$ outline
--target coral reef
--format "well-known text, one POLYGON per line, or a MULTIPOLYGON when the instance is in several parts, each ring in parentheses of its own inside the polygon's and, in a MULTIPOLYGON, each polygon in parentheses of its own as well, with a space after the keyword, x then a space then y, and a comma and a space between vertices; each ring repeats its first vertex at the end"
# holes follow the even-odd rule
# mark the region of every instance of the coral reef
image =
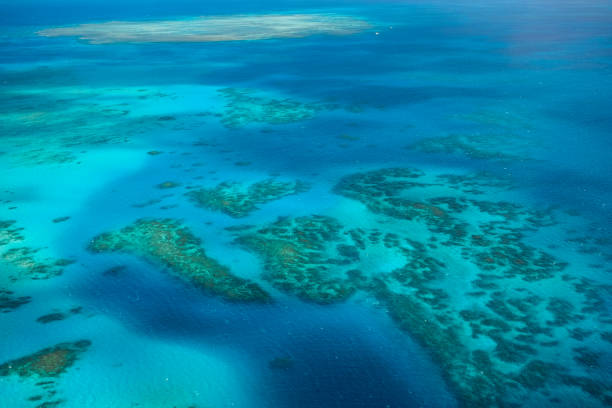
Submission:
POLYGON ((5 376, 16 375, 22 377, 53 378, 59 376, 75 364, 79 357, 79 355, 87 350, 92 343, 88 340, 81 340, 74 342, 61 343, 51 347, 43 349, 35 353, 15 360, 9 361, 0 365, 0 376, 5 376))
POLYGON ((39 87, 35 90, 9 86, 0 97, 0 104, 6 108, 0 115, 0 134, 4 135, 0 143, 0 150, 5 153, 3 158, 5 167, 16 167, 50 165, 76 165, 88 150, 107 145, 115 145, 129 142, 132 136, 160 125, 154 118, 144 117, 130 117, 123 104, 108 102, 101 103, 95 98, 102 96, 107 97, 122 92, 121 98, 128 100, 152 96, 160 98, 164 95, 142 92, 126 94, 124 90, 65 87, 39 87), (44 144, 40 145, 39 140, 45 140, 44 144))
POLYGON ((395 219, 396 227, 407 231, 385 239, 386 244, 402 252, 407 264, 387 274, 378 274, 359 287, 371 293, 381 302, 396 323, 424 345, 442 368, 450 386, 454 389, 463 405, 476 407, 515 406, 549 400, 550 395, 559 395, 569 389, 581 391, 593 406, 612 403, 612 386, 592 374, 604 354, 610 356, 597 342, 589 340, 587 328, 610 326, 602 296, 611 290, 606 286, 580 276, 580 272, 551 254, 529 244, 526 235, 542 229, 557 227, 557 221, 552 209, 531 209, 509 201, 483 201, 477 198, 485 192, 490 196, 503 195, 512 185, 491 175, 456 175, 430 174, 414 169, 391 168, 350 175, 342 179, 334 188, 337 193, 362 202, 371 212, 395 219), (543 290, 542 281, 555 290, 543 290), (411 229, 427 233, 410 234, 411 229), (561 330, 573 333, 569 339, 561 330))
POLYGON ((78 314, 82 312, 83 308, 79 306, 72 308, 66 312, 54 312, 41 316, 35 320, 37 323, 47 324, 53 322, 64 320, 68 318, 72 315, 78 314))
POLYGON ((8 290, 0 289, 0 312, 5 313, 11 312, 13 310, 19 308, 19 307, 28 303, 31 301, 31 297, 27 296, 14 296, 14 292, 8 290))
POLYGON ((177 220, 169 219, 140 219, 118 231, 105 233, 96 237, 90 242, 88 249, 94 253, 113 252, 123 252, 130 253, 167 268, 172 274, 193 285, 204 290, 208 293, 218 295, 229 301, 254 302, 270 302, 270 296, 256 283, 233 275, 228 268, 207 255, 201 245, 201 241, 177 220))
POLYGON ((236 182, 224 182, 217 185, 216 187, 208 189, 204 188, 187 192, 186 196, 198 206, 212 210, 220 211, 235 218, 245 217, 250 213, 258 209, 258 205, 264 204, 284 197, 290 195, 298 194, 306 191, 310 188, 308 184, 300 181, 289 182, 277 181, 273 179, 268 179, 250 184, 244 184, 236 182))
POLYGON ((59 321, 63 320, 67 318, 67 315, 57 312, 56 313, 52 313, 45 315, 41 316, 35 320, 39 323, 47 324, 55 321, 59 321))
POLYGON ((452 115, 453 119, 463 122, 472 123, 479 125, 484 125, 498 129, 511 130, 529 130, 533 129, 533 121, 525 111, 517 110, 516 109, 510 110, 505 106, 500 109, 490 109, 492 108, 478 110, 470 113, 458 114, 452 115))
POLYGON ((221 121, 227 128, 238 128, 251 123, 259 123, 276 125, 296 122, 310 119, 316 115, 320 111, 337 109, 337 106, 332 104, 312 103, 307 103, 287 98, 281 99, 276 99, 259 95, 255 95, 253 91, 249 90, 232 88, 225 88, 218 91, 226 101, 225 108, 222 115, 221 121))
POLYGON ((6 251, 0 256, 0 260, 10 266, 8 276, 11 281, 17 281, 23 279, 30 279, 35 280, 48 279, 62 274, 65 267, 75 262, 67 259, 56 259, 46 258, 42 259, 38 255, 39 249, 35 249, 24 247, 18 247, 16 248, 11 248, 6 251))
POLYGON ((126 266, 124 265, 118 265, 109 268, 103 272, 103 276, 110 277, 117 277, 125 273, 126 266))
POLYGON ((322 216, 311 216, 295 218, 282 218, 270 225, 256 230, 241 229, 235 242, 263 258, 265 271, 263 277, 276 287, 308 301, 324 304, 346 300, 357 288, 351 281, 349 272, 355 269, 354 251, 349 250, 355 245, 351 238, 341 233, 342 226, 333 218, 322 216))
POLYGON ((145 43, 150 42, 192 42, 247 41, 278 38, 299 38, 317 34, 346 35, 357 33, 371 27, 365 20, 334 14, 313 14, 274 14, 213 16, 161 21, 116 21, 94 24, 83 24, 70 27, 51 28, 39 31, 38 35, 46 37, 75 36, 94 44, 105 44, 121 42, 145 43))
POLYGON ((17 222, 13 220, 0 220, 0 248, 7 245, 24 241, 24 238, 22 234, 23 228, 15 228, 14 225, 17 222))
POLYGON ((293 367, 294 363, 293 359, 289 356, 283 356, 281 357, 276 357, 269 361, 268 365, 270 369, 279 370, 287 370, 293 367))
POLYGON ((0 221, 0 249, 9 248, 0 253, 0 262, 5 263, 5 277, 14 282, 23 279, 34 279, 32 280, 47 279, 62 274, 65 267, 75 262, 67 259, 60 259, 44 258, 39 254, 40 249, 18 246, 14 245, 25 241, 23 234, 23 228, 14 228, 15 221, 0 221))
POLYGON ((473 159, 500 160, 508 161, 521 160, 521 156, 511 154, 499 150, 502 137, 497 135, 485 134, 451 134, 451 135, 423 138, 408 147, 427 153, 439 153, 463 155, 473 159))
POLYGON ((57 398, 57 392, 56 387, 58 378, 72 367, 78 360, 81 354, 87 351, 91 344, 91 340, 78 340, 80 341, 60 343, 54 346, 43 349, 30 355, 6 362, 0 365, 0 377, 15 376, 25 379, 36 381, 35 385, 41 392, 26 399, 31 402, 40 402, 35 408, 59 407, 65 400, 57 398))
POLYGON ((155 186, 159 189, 170 189, 175 188, 181 186, 181 183, 170 181, 165 181, 155 186))
POLYGON ((435 153, 459 155, 474 159, 500 161, 506 162, 532 160, 533 148, 539 147, 530 133, 533 131, 532 121, 523 114, 510 111, 505 106, 502 110, 496 109, 481 110, 466 114, 453 115, 453 119, 459 122, 461 127, 467 126, 472 128, 462 133, 454 133, 420 139, 407 147, 427 153, 435 153))

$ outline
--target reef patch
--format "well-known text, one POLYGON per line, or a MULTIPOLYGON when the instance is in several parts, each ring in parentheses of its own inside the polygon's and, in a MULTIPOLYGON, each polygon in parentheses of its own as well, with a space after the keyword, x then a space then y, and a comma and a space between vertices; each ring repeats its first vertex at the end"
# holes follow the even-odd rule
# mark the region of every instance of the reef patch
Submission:
MULTIPOLYGON (((363 264, 367 264, 367 259, 362 259, 361 251, 367 249, 374 254, 384 250, 387 245, 385 241, 393 237, 383 235, 379 231, 347 228, 334 218, 320 215, 293 218, 282 217, 272 224, 259 228, 254 227, 232 228, 237 234, 235 242, 262 258, 265 271, 263 277, 278 289, 296 296, 303 300, 320 304, 329 304, 343 301, 347 299, 368 281, 361 270, 363 264)), ((380 273, 377 269, 369 273, 380 273)))
POLYGON ((8 290, 0 289, 0 312, 4 313, 8 313, 22 306, 23 305, 27 304, 31 301, 31 297, 27 296, 15 296, 14 292, 8 290))
POLYGON ((0 377, 16 376, 23 379, 34 381, 34 386, 42 390, 39 393, 28 398, 28 401, 34 402, 41 402, 35 407, 53 407, 60 406, 65 400, 58 399, 56 387, 59 377, 75 365, 82 353, 86 352, 91 345, 91 340, 78 340, 80 341, 60 343, 54 346, 43 349, 30 355, 6 362, 0 365, 0 377))
POLYGON ((221 116, 221 123, 228 128, 239 128, 252 123, 258 123, 272 125, 282 125, 311 119, 319 112, 337 109, 339 106, 335 104, 314 102, 305 102, 285 97, 281 98, 265 95, 254 90, 233 88, 223 88, 217 92, 227 101, 221 116))
POLYGON ((132 224, 117 231, 104 233, 96 237, 90 242, 88 249, 94 253, 115 252, 123 252, 133 254, 165 268, 175 276, 208 293, 220 296, 228 301, 251 302, 267 302, 271 300, 270 295, 256 283, 233 275, 228 268, 207 255, 201 244, 201 240, 191 233, 189 229, 176 220, 172 219, 139 219, 132 224))
POLYGON ((551 228, 559 230, 556 212, 552 209, 533 209, 511 201, 483 201, 481 195, 501 197, 513 190, 512 184, 489 174, 453 175, 427 173, 417 169, 391 168, 347 175, 334 187, 337 193, 363 203, 373 213, 390 218, 406 231, 387 243, 403 253, 408 262, 388 274, 378 274, 361 286, 377 298, 400 328, 408 332, 429 350, 465 407, 494 407, 545 404, 554 396, 569 392, 581 392, 593 407, 612 403, 612 388, 603 375, 593 375, 604 355, 610 356, 604 347, 584 334, 594 327, 609 328, 610 322, 602 297, 610 287, 581 276, 583 272, 544 250, 529 243, 527 238, 535 232, 551 228))
POLYGON ((176 20, 154 21, 112 21, 103 23, 85 24, 68 27, 51 28, 38 31, 38 35, 48 37, 74 36, 93 44, 106 44, 122 42, 141 43, 158 42, 206 42, 260 40, 279 38, 299 38, 314 35, 349 35, 363 31, 372 27, 365 20, 334 14, 262 14, 252 15, 209 16, 176 20))
POLYGON ((249 184, 234 182, 223 182, 212 188, 203 188, 186 193, 187 197, 198 206, 215 211, 220 211, 234 218, 239 218, 247 216, 252 212, 258 209, 259 205, 280 199, 287 196, 301 193, 309 190, 310 186, 306 183, 299 181, 288 182, 271 179, 268 179, 249 184))
POLYGON ((9 281, 14 282, 25 279, 39 280, 44 279, 48 279, 62 274, 65 267, 75 262, 69 259, 57 259, 40 256, 41 249, 15 245, 25 241, 22 228, 15 227, 15 221, 9 221, 0 221, 0 251, 0 263, 4 263, 5 276, 9 281))

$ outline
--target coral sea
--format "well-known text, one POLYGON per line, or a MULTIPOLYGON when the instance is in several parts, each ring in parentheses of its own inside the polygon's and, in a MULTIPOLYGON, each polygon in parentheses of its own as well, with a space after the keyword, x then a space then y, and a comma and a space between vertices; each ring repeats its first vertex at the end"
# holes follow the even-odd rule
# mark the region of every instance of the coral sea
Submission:
POLYGON ((612 1, 559 1, 375 0, 156 1, 0 0, 0 379, 0 408, 150 408, 515 407, 610 407, 612 403, 612 149, 609 101, 612 97, 612 1))

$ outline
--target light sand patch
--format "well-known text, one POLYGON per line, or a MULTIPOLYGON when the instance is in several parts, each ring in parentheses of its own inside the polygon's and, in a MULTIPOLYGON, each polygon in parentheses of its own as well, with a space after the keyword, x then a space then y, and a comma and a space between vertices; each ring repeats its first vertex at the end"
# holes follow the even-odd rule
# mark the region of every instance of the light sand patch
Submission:
POLYGON ((347 16, 331 14, 268 14, 266 15, 242 15, 201 17, 177 20, 132 22, 126 21, 116 21, 46 29, 39 31, 38 35, 49 37, 75 36, 92 44, 105 44, 121 42, 143 43, 158 42, 207 42, 257 40, 279 38, 299 38, 317 34, 332 35, 350 35, 370 28, 370 24, 363 20, 347 16))

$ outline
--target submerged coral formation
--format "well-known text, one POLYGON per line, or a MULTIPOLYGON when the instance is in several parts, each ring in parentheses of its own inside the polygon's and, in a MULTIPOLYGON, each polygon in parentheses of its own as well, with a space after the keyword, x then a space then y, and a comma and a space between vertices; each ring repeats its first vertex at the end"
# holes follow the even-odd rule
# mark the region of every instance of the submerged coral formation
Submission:
POLYGON ((6 362, 0 365, 0 377, 15 376, 36 381, 35 386, 43 393, 38 393, 28 398, 30 402, 35 401, 40 403, 36 405, 36 408, 50 407, 56 407, 61 405, 66 400, 58 399, 56 387, 58 378, 72 367, 78 360, 81 354, 85 352, 92 344, 90 340, 78 340, 80 341, 60 343, 54 346, 43 349, 30 355, 6 362))
POLYGON ((75 342, 71 342, 61 343, 51 347, 43 349, 33 354, 4 363, 0 367, 0 376, 16 375, 22 377, 57 377, 66 371, 75 364, 79 357, 79 355, 87 350, 92 343, 88 340, 80 340, 75 342))
POLYGON ((81 313, 83 307, 77 306, 79 307, 72 307, 69 311, 65 312, 54 312, 41 316, 36 319, 36 322, 46 324, 67 319, 72 315, 75 315, 81 313))
POLYGON ((191 191, 185 194, 197 205, 208 209, 222 212, 235 218, 245 217, 253 211, 258 210, 258 205, 267 203, 284 197, 290 195, 298 194, 306 191, 310 188, 308 184, 300 181, 289 182, 277 181, 273 179, 268 179, 250 184, 246 184, 235 182, 224 182, 217 185, 216 187, 208 189, 204 188, 191 191))
POLYGON ((475 159, 500 160, 521 160, 524 156, 509 154, 505 148, 503 152, 499 147, 504 145, 511 136, 503 136, 492 134, 466 133, 464 134, 452 134, 443 136, 423 138, 419 140, 409 147, 416 149, 425 153, 442 153, 463 155, 475 159))
POLYGON ((555 212, 549 209, 532 209, 502 198, 512 197, 513 184, 505 179, 484 173, 462 175, 434 174, 407 168, 390 168, 345 176, 335 187, 336 193, 363 203, 385 228, 351 228, 330 217, 317 215, 293 218, 284 218, 263 227, 233 227, 228 229, 238 235, 235 242, 260 256, 263 260, 264 278, 277 288, 307 301, 325 304, 343 301, 358 290, 368 293, 378 300, 396 323, 429 349, 464 406, 487 407, 520 405, 526 402, 546 404, 552 396, 564 392, 583 393, 582 398, 594 406, 612 403, 612 390, 604 375, 593 375, 607 352, 590 334, 594 327, 610 327, 602 296, 610 293, 610 288, 582 276, 567 263, 528 242, 531 232, 557 227, 555 212), (362 262, 368 256, 401 262, 401 266, 392 268, 362 262), (479 197, 494 192, 501 201, 485 201, 479 197))
POLYGON ((556 225, 551 211, 531 210, 515 203, 477 200, 482 190, 502 192, 510 187, 502 181, 498 183, 489 177, 431 175, 418 170, 392 168, 351 175, 341 180, 335 188, 336 192, 361 202, 374 212, 394 219, 405 232, 389 243, 398 248, 406 258, 406 265, 389 273, 376 276, 364 288, 372 293, 386 308, 395 321, 430 350, 464 405, 489 407, 540 402, 546 404, 550 395, 570 390, 583 393, 585 400, 606 405, 612 403, 612 388, 605 378, 594 376, 592 371, 603 350, 601 345, 582 336, 566 337, 564 331, 581 334, 588 328, 610 326, 601 298, 607 287, 582 277, 554 256, 528 244, 526 238, 527 233, 556 225), (410 234, 408 225, 421 232, 420 236, 410 234), (580 361, 584 368, 573 368, 572 361, 580 361))
POLYGON ((120 42, 133 42, 137 43, 150 42, 207 42, 257 40, 277 38, 297 38, 320 34, 337 35, 350 35, 367 29, 371 26, 365 20, 333 14, 261 14, 259 15, 244 15, 210 16, 177 20, 157 21, 114 21, 102 23, 85 24, 69 27, 51 28, 39 31, 39 35, 47 37, 75 36, 94 44, 104 44, 120 42))
POLYGON ((47 279, 62 274, 65 267, 75 262, 68 259, 61 259, 45 258, 40 255, 40 249, 32 248, 21 246, 15 246, 15 244, 23 242, 25 239, 23 235, 23 229, 14 227, 15 221, 0 221, 0 249, 4 250, 0 255, 0 264, 4 263, 5 275, 3 275, 11 281, 17 281, 23 279, 34 279, 32 280, 47 279))
POLYGON ((111 252, 124 252, 133 254, 165 267, 174 275, 191 284, 212 294, 218 295, 229 301, 260 302, 269 302, 270 296, 257 283, 233 275, 228 268, 207 255, 201 244, 201 240, 191 233, 189 229, 176 220, 170 219, 140 219, 119 231, 104 233, 96 237, 90 242, 88 249, 96 253, 111 252))
POLYGON ((13 310, 19 308, 19 307, 28 303, 31 301, 31 297, 27 296, 20 296, 18 297, 14 295, 14 292, 8 290, 0 289, 0 312, 5 313, 11 312, 13 310))
POLYGON ((180 185, 182 184, 177 182, 171 181, 165 181, 156 185, 156 188, 161 189, 170 189, 178 187, 182 186, 180 185))
POLYGON ((323 304, 346 300, 357 288, 350 280, 351 274, 355 269, 357 252, 353 238, 341 232, 342 227, 335 219, 323 216, 311 216, 295 218, 282 218, 270 225, 253 231, 243 229, 235 242, 263 257, 265 270, 264 278, 280 289, 293 294, 305 300, 323 304))
POLYGON ((0 220, 0 247, 16 243, 21 242, 25 239, 22 234, 23 228, 18 228, 14 226, 17 221, 11 220, 0 220))
POLYGON ((467 123, 469 129, 460 133, 454 133, 420 139, 408 147, 427 153, 440 153, 466 156, 472 159, 476 159, 500 161, 522 161, 531 159, 534 147, 539 147, 537 139, 531 134, 532 130, 531 120, 524 115, 505 109, 499 110, 486 109, 466 114, 453 115, 453 119, 459 122, 459 127, 465 127, 467 123))
POLYGON ((251 123, 276 124, 285 124, 310 119, 315 116, 318 112, 338 108, 334 104, 308 103, 286 98, 278 99, 258 94, 251 90, 231 88, 225 88, 218 91, 226 100, 225 110, 222 115, 221 121, 227 128, 238 128, 251 123))
POLYGON ((0 97, 0 102, 6 109, 0 113, 0 134, 4 135, 0 142, 0 151, 5 153, 4 164, 11 167, 35 166, 57 164, 78 164, 80 159, 91 149, 126 143, 135 135, 159 125, 155 119, 148 117, 131 117, 125 107, 126 103, 113 103, 112 97, 106 102, 101 103, 97 97, 104 95, 105 100, 110 94, 126 100, 137 100, 148 97, 160 98, 166 95, 150 92, 138 92, 126 93, 126 89, 102 89, 71 87, 39 86, 34 90, 8 85, 0 97), (44 145, 38 142, 44 140, 44 145))
POLYGON ((293 359, 289 356, 284 356, 280 357, 276 357, 269 361, 268 366, 270 369, 277 370, 288 370, 292 368, 294 364, 294 363, 293 359))
POLYGON ((62 274, 65 267, 73 263, 73 260, 65 259, 61 259, 41 258, 38 254, 40 250, 26 247, 18 247, 9 249, 0 255, 0 260, 9 266, 9 279, 13 281, 24 279, 31 279, 35 280, 48 279, 62 274))

